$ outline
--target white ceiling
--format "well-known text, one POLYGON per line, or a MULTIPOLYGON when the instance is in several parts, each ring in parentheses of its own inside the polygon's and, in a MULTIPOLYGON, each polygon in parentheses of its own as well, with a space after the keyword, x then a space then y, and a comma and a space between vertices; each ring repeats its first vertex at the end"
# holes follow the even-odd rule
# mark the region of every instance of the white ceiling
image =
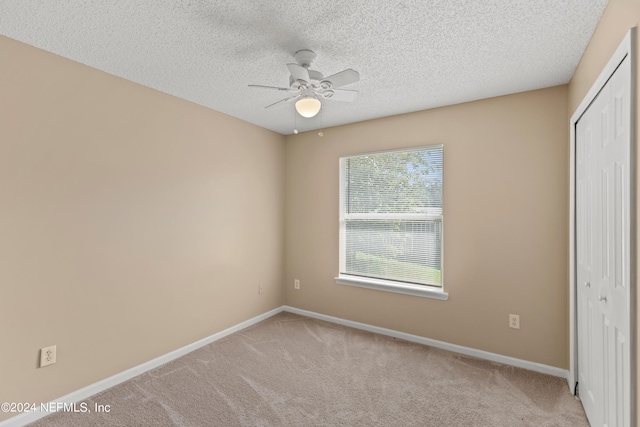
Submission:
POLYGON ((305 0, 0 0, 0 30, 1 34, 138 83, 199 104, 283 134, 337 125, 568 83, 606 5, 606 0, 305 0), (324 101, 321 114, 311 119, 295 118, 293 103, 283 103, 265 110, 265 106, 285 97, 287 93, 249 88, 248 83, 287 87, 289 74, 285 64, 294 61, 292 54, 301 49, 313 49, 318 56, 312 67, 328 76, 349 67, 359 71, 362 80, 345 88, 361 92, 355 103, 324 101))

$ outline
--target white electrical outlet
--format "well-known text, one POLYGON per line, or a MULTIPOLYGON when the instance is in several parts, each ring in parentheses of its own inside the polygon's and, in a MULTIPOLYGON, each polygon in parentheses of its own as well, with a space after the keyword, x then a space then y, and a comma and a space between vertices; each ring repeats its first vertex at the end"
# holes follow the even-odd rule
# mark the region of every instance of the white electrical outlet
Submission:
POLYGON ((513 314, 509 314, 509 327, 512 328, 516 329, 520 329, 520 322, 519 315, 513 314))
POLYGON ((299 279, 295 279, 294 282, 294 289, 295 289, 299 290, 300 288, 300 281, 299 279))
POLYGON ((40 367, 44 367, 56 363, 56 345, 51 346, 40 349, 40 367))

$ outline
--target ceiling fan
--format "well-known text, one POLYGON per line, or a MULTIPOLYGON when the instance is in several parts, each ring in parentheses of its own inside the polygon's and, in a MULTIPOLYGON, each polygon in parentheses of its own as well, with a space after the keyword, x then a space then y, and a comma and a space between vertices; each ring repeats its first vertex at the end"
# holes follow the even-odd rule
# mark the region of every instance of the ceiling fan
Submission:
POLYGON ((270 89, 287 92, 293 95, 266 106, 265 109, 284 102, 295 101, 295 109, 301 116, 309 118, 315 116, 321 108, 321 99, 349 102, 355 101, 359 92, 354 90, 337 89, 359 81, 359 73, 352 69, 347 69, 326 77, 318 71, 310 69, 311 64, 316 57, 316 53, 310 50, 299 50, 294 55, 295 63, 286 64, 291 74, 289 80, 289 88, 259 85, 248 85, 252 87, 270 89))

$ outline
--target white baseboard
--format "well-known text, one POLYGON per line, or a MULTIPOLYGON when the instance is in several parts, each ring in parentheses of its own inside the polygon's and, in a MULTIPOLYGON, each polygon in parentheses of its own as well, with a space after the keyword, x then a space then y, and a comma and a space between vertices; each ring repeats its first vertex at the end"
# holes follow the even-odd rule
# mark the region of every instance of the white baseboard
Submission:
POLYGON ((393 330, 375 326, 317 313, 288 306, 283 306, 284 311, 293 313, 346 326, 393 337, 458 353, 507 365, 521 368, 566 379, 568 378, 569 374, 567 370, 547 365, 515 358, 485 351, 427 338, 393 330))
MULTIPOLYGON (((96 394, 123 382, 176 359, 199 348, 246 328, 284 311, 367 331, 389 336, 458 353, 554 376, 568 379, 570 374, 567 370, 524 360, 453 344, 393 330, 348 320, 288 306, 282 306, 272 310, 205 338, 161 356, 95 383, 61 397, 46 405, 56 404, 60 402, 69 404, 82 401, 96 394)), ((0 423, 0 427, 21 427, 33 422, 49 414, 41 411, 37 407, 37 411, 25 413, 15 416, 0 423)))
MULTIPOLYGON (((69 403, 79 402, 107 389, 155 368, 165 364, 195 350, 229 335, 253 325, 283 311, 283 307, 279 307, 205 338, 139 365, 61 397, 44 406, 60 402, 69 403)), ((41 412, 38 407, 35 412, 26 412, 8 419, 0 423, 0 427, 22 427, 50 414, 46 412, 41 412)))

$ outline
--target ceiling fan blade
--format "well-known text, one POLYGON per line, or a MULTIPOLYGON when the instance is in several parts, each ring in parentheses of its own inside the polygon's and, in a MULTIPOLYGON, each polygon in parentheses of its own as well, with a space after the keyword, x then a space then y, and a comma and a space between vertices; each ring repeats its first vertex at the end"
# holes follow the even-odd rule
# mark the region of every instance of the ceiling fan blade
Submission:
POLYGON ((270 89, 275 89, 281 91, 293 92, 294 91, 290 88, 274 87, 273 86, 257 85, 250 84, 247 86, 252 87, 270 89))
POLYGON ((331 87, 335 88, 354 83, 359 81, 360 77, 358 72, 352 69, 345 69, 345 70, 324 78, 323 82, 331 82, 331 87))
POLYGON ((295 95, 287 98, 282 99, 276 102, 266 106, 265 109, 268 108, 269 108, 283 102, 288 102, 299 97, 299 95, 295 95))
POLYGON ((294 80, 302 80, 306 82, 310 82, 310 79, 308 69, 298 64, 294 63, 288 63, 287 66, 294 80))
POLYGON ((326 99, 331 100, 346 102, 352 102, 356 100, 359 93, 358 91, 352 90, 337 89, 333 89, 322 93, 322 97, 326 99))

